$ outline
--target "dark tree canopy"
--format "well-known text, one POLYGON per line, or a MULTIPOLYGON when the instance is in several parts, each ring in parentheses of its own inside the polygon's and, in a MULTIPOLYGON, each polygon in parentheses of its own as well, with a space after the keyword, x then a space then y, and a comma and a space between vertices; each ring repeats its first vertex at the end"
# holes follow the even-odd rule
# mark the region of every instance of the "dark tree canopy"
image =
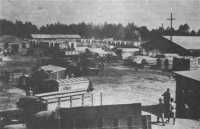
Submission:
POLYGON ((178 29, 172 29, 169 27, 166 28, 160 27, 159 28, 150 30, 145 26, 138 27, 133 23, 129 23, 126 25, 109 23, 105 22, 104 24, 97 25, 90 23, 84 23, 84 22, 76 24, 68 24, 70 25, 60 23, 50 24, 44 25, 40 27, 38 27, 30 22, 25 22, 17 21, 13 22, 3 19, 1 20, 0 21, 0 35, 12 35, 23 38, 29 38, 31 33, 52 34, 79 34, 81 37, 86 38, 93 38, 100 39, 109 38, 113 38, 116 40, 129 40, 133 41, 138 40, 141 38, 144 40, 162 35, 171 35, 172 32, 174 36, 175 35, 194 36, 200 35, 200 30, 196 31, 194 30, 190 30, 190 26, 186 23, 179 26, 178 29))
POLYGON ((183 24, 185 25, 180 25, 177 31, 178 34, 181 35, 186 35, 190 33, 190 31, 189 33, 190 28, 188 24, 183 24))
POLYGON ((26 22, 24 23, 20 21, 13 22, 5 20, 0 20, 0 35, 13 35, 19 37, 26 38, 30 37, 30 34, 33 33, 38 33, 39 31, 36 25, 34 25, 30 22, 26 22))

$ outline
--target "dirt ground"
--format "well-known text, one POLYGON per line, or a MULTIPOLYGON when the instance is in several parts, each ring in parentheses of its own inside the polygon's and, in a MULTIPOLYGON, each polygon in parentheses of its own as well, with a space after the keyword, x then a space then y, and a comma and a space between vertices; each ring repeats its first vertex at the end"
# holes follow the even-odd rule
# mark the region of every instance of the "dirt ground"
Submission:
POLYGON ((99 76, 95 76, 89 77, 92 81, 95 89, 95 92, 103 92, 103 104, 114 104, 135 103, 142 103, 142 105, 148 105, 157 104, 158 100, 168 87, 169 88, 173 97, 175 96, 175 81, 169 74, 158 71, 145 69, 140 69, 137 71, 133 68, 124 67, 124 66, 113 65, 109 65, 102 71, 101 72, 99 76))
MULTIPOLYGON (((159 99, 164 91, 168 88, 170 88, 171 93, 174 98, 175 94, 175 80, 169 74, 158 71, 146 69, 141 70, 141 69, 137 71, 133 68, 126 67, 118 64, 114 64, 110 65, 105 65, 105 69, 97 76, 91 76, 87 77, 93 82, 94 89, 95 87, 94 94, 94 105, 100 105, 100 92, 104 93, 103 94, 103 105, 133 103, 142 103, 142 105, 150 105, 157 104, 159 99)), ((15 107, 15 103, 20 96, 24 94, 24 92, 18 89, 7 87, 6 88, 4 84, 0 84, 0 108, 10 108, 15 107)), ((200 121, 195 120, 183 119, 177 119, 175 125, 172 125, 172 122, 171 122, 165 126, 161 126, 160 124, 152 124, 152 129, 200 129, 200 121)), ((152 121, 156 121, 156 116, 152 115, 152 121)), ((84 104, 86 105, 90 105, 90 102, 84 104)), ((143 112, 144 115, 149 113, 143 112)), ((73 103, 75 107, 75 105, 77 104, 73 103)), ((63 105, 66 106, 66 104, 63 105)))
MULTIPOLYGON (((97 92, 103 92, 103 104, 107 105, 108 104, 113 104, 136 103, 142 103, 142 105, 153 105, 158 103, 158 100, 161 96, 164 91, 169 87, 173 98, 174 96, 175 98, 175 81, 173 77, 168 73, 165 73, 158 71, 146 69, 136 71, 134 68, 130 68, 115 64, 113 65, 106 66, 105 70, 101 72, 99 76, 95 76, 89 77, 92 81, 94 83, 95 91, 98 95, 99 93, 97 92)), ((172 121, 164 126, 161 126, 161 124, 152 124, 152 129, 200 129, 200 121, 185 119, 177 119, 175 125, 172 124, 172 121)), ((150 114, 152 117, 152 121, 156 121, 156 116, 150 114)), ((101 100, 97 99, 96 104, 99 105, 99 101, 101 100)), ((148 114, 150 113, 143 112, 143 114, 148 114)))

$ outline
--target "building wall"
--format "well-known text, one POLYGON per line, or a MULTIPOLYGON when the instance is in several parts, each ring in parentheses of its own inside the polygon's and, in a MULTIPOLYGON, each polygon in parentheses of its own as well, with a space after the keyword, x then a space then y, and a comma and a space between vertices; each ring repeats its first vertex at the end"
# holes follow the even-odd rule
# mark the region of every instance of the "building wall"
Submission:
POLYGON ((34 39, 30 41, 33 45, 41 48, 45 48, 54 47, 56 46, 62 49, 65 49, 63 48, 70 50, 72 50, 76 48, 77 46, 78 39, 34 39))
POLYGON ((178 75, 176 77, 176 102, 177 106, 176 111, 177 109, 177 115, 178 117, 189 118, 200 118, 200 100, 199 102, 200 94, 200 82, 194 80, 178 75))
MULTIPOLYGON (((17 53, 24 55, 27 53, 27 49, 31 47, 30 46, 28 42, 11 42, 6 44, 8 44, 8 52, 10 52, 14 54, 18 54, 17 53)), ((4 47, 3 49, 5 49, 4 47)))
POLYGON ((50 73, 50 79, 57 80, 61 79, 65 79, 66 78, 65 73, 65 71, 57 71, 59 72, 54 72, 50 73))
POLYGON ((200 57, 194 57, 190 58, 190 70, 195 70, 200 69, 200 57))
POLYGON ((192 49, 189 50, 192 56, 200 56, 200 49, 190 50, 192 49))
POLYGON ((143 55, 155 57, 157 55, 163 54, 157 49, 150 50, 144 49, 142 49, 142 53, 143 55))
POLYGON ((173 69, 174 71, 178 71, 189 70, 190 68, 190 60, 189 59, 181 58, 173 58, 173 69))
POLYGON ((142 129, 141 104, 128 104, 126 105, 110 105, 106 106, 88 107, 84 107, 69 109, 61 109, 61 121, 62 125, 61 125, 63 129, 73 129, 71 128, 82 129, 86 128, 89 129, 98 129, 96 128, 108 129, 112 128, 119 129, 142 129))
POLYGON ((50 77, 49 78, 53 80, 57 80, 57 73, 56 72, 54 73, 50 73, 50 77))

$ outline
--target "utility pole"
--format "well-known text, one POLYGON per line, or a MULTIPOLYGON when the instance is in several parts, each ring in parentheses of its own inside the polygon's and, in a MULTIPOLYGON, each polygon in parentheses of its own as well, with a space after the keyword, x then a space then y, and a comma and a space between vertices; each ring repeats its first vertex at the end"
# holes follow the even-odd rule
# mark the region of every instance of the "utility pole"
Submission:
POLYGON ((170 28, 171 26, 170 30, 171 29, 170 39, 172 42, 173 30, 173 22, 175 19, 173 16, 172 11, 171 9, 170 18, 168 18, 166 19, 170 21, 170 28))

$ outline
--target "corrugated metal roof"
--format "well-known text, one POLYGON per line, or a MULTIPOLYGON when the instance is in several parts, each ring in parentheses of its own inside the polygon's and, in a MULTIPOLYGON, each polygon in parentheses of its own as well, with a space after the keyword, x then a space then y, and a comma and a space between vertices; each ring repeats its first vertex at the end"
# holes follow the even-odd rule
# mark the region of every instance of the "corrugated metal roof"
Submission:
POLYGON ((181 76, 185 77, 199 81, 200 81, 200 70, 192 70, 190 71, 182 71, 174 72, 177 74, 181 76))
POLYGON ((82 37, 79 35, 73 35, 59 34, 31 34, 31 37, 35 39, 79 39, 82 37))
POLYGON ((66 68, 58 66, 52 65, 47 65, 45 66, 41 66, 41 70, 42 69, 45 71, 50 71, 54 73, 55 72, 62 71, 66 70, 66 68))
MULTIPOLYGON (((173 36, 173 42, 174 42, 183 47, 186 49, 200 49, 200 36, 173 36)), ((164 36, 165 38, 170 39, 170 36, 164 36)))

